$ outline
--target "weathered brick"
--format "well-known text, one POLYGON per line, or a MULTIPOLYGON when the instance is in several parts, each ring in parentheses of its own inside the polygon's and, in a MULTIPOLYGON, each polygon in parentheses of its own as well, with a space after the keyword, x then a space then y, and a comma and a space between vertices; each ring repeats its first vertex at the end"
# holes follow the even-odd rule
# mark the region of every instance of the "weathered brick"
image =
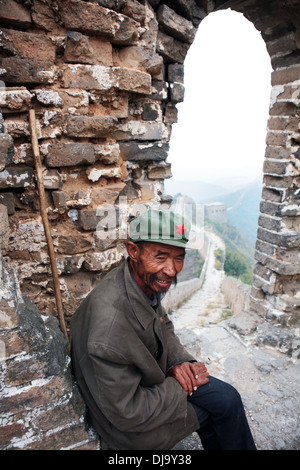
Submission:
POLYGON ((120 10, 123 14, 132 18, 136 21, 140 23, 144 22, 146 18, 146 10, 145 6, 138 2, 131 0, 126 0, 120 10))
POLYGON ((260 215, 258 221, 258 225, 266 229, 274 231, 280 231, 282 227, 281 222, 279 218, 270 217, 265 215, 260 215))
POLYGON ((160 108, 158 108, 156 103, 145 103, 143 106, 143 112, 142 116, 143 120, 156 121, 159 116, 159 114, 160 108))
POLYGON ((157 19, 163 30, 168 34, 180 40, 191 44, 192 43, 196 33, 196 28, 194 28, 193 23, 187 20, 178 14, 173 10, 166 5, 160 5, 157 12, 157 19))
POLYGON ((7 246, 10 232, 9 222, 8 220, 7 207, 2 204, 0 204, 0 246, 5 247, 7 246))
MULTIPOLYGON (((33 418, 33 425, 38 428, 41 432, 50 431, 54 429, 64 427, 78 421, 78 419, 81 413, 84 413, 84 406, 82 403, 81 410, 79 406, 76 408, 68 403, 69 404, 62 404, 52 408, 50 414, 48 410, 40 413, 33 418)), ((78 406, 81 402, 78 400, 78 406)))
POLYGON ((264 174, 273 174, 284 175, 287 171, 289 165, 289 161, 275 161, 266 159, 264 162, 263 170, 264 174))
POLYGON ((7 166, 12 163, 13 159, 14 151, 14 143, 12 137, 8 134, 0 133, 0 171, 1 171, 7 166))
POLYGON ((89 110, 89 96, 88 92, 84 90, 72 89, 73 88, 67 89, 49 90, 47 89, 39 88, 32 91, 38 101, 36 108, 38 112, 40 107, 42 111, 45 111, 45 107, 50 107, 61 108, 63 113, 70 114, 87 114, 89 110))
POLYGON ((112 46, 110 42, 104 41, 98 38, 88 37, 78 32, 70 31, 67 36, 67 41, 64 53, 64 58, 66 62, 80 64, 85 64, 111 66, 113 65, 112 50, 112 46))
POLYGON ((252 285, 259 289, 260 289, 266 294, 274 294, 275 292, 275 280, 272 282, 266 280, 254 274, 253 276, 252 285))
POLYGON ((30 27, 31 23, 31 17, 29 11, 17 2, 13 0, 2 0, 0 3, 0 18, 2 24, 6 24, 10 26, 14 26, 22 28, 26 28, 30 27))
POLYGON ((78 451, 79 450, 83 450, 96 451, 101 450, 100 441, 98 436, 98 438, 95 436, 94 440, 91 440, 87 442, 83 442, 73 443, 72 448, 73 449, 78 451))
POLYGON ((33 96, 25 87, 13 88, 6 87, 4 91, 0 91, 0 104, 3 114, 8 113, 27 111, 31 103, 31 100, 33 96))
POLYGON ((285 191, 282 189, 280 189, 264 187, 262 191, 262 199, 268 201, 268 200, 276 202, 282 202, 284 198, 285 191))
POLYGON ((57 91, 41 89, 36 89, 35 91, 34 89, 34 94, 38 102, 46 106, 50 105, 55 106, 61 107, 63 105, 63 101, 60 95, 57 91))
POLYGON ((80 165, 87 165, 95 163, 95 159, 94 148, 92 144, 86 143, 60 143, 50 144, 48 148, 48 152, 46 158, 46 162, 47 166, 52 167, 60 167, 80 165))
MULTIPOLYGON (((110 116, 116 118, 127 118, 129 114, 129 98, 127 94, 121 94, 113 89, 107 92, 98 91, 92 90, 92 102, 90 105, 90 112, 94 115, 110 116)), ((82 113, 72 113, 75 114, 84 114, 82 113)))
POLYGON ((66 207, 67 207, 66 197, 65 192, 61 191, 53 191, 52 194, 53 201, 56 208, 58 209, 62 209, 66 207))
MULTIPOLYGON (((124 124, 120 124, 111 136, 117 140, 129 140, 152 141, 157 141, 162 139, 164 132, 165 128, 163 123, 150 121, 135 121, 131 120, 133 121, 128 121, 124 124)), ((152 144, 147 144, 150 146, 152 144)))
POLYGON ((178 111, 176 107, 177 106, 175 106, 168 104, 165 109, 165 111, 164 122, 167 124, 177 123, 178 119, 178 111))
POLYGON ((133 44, 136 40, 138 36, 138 23, 130 18, 102 7, 98 4, 85 2, 85 3, 68 0, 63 2, 60 12, 63 22, 67 29, 85 33, 103 36, 108 38, 115 44, 120 44, 124 45, 133 44))
POLYGON ((290 155, 290 149, 279 147, 271 146, 267 145, 265 153, 266 158, 279 159, 288 159, 290 155))
MULTIPOLYGON (((123 258, 123 253, 122 249, 118 247, 114 247, 103 252, 102 253, 98 252, 90 254, 85 254, 85 260, 84 264, 85 268, 91 271, 99 271, 103 272, 108 270, 120 263, 123 258)), ((105 237, 105 232, 103 232, 103 233, 105 237)), ((99 237, 99 231, 98 234, 99 237)))
MULTIPOLYGON (((273 257, 265 255, 266 254, 255 252, 255 260, 264 265, 267 270, 271 273, 273 272, 277 273, 281 275, 291 275, 298 274, 300 266, 299 256, 296 250, 289 251, 291 250, 286 251, 286 256, 284 253, 284 249, 281 249, 282 254, 278 257, 273 257)), ((255 286, 260 287, 256 281, 255 286)))
MULTIPOLYGON (((20 113, 18 116, 14 117, 9 116, 9 117, 5 119, 4 124, 7 133, 11 135, 13 138, 26 137, 30 137, 30 130, 28 120, 26 119, 26 115, 20 113)), ((37 126, 38 137, 40 137, 40 126, 37 126)))
POLYGON ((297 106, 295 103, 286 101, 287 102, 277 102, 271 107, 269 112, 271 116, 275 115, 276 116, 280 115, 291 116, 295 116, 297 113, 297 106))
POLYGON ((257 240, 256 243, 256 251, 267 254, 267 255, 274 256, 277 247, 276 246, 265 242, 260 240, 257 240))
POLYGON ((108 137, 112 133, 116 126, 117 120, 116 118, 103 116, 67 116, 67 135, 71 137, 108 137))
POLYGON ((295 66, 284 69, 277 70, 273 72, 272 71, 271 80, 272 86, 286 84, 294 82, 300 79, 300 64, 295 66))
POLYGON ((175 82, 183 84, 184 80, 184 68, 183 64, 175 63, 173 64, 169 64, 168 67, 168 81, 173 83, 175 82))
POLYGON ((62 179, 60 173, 56 170, 45 170, 44 172, 43 170, 43 175, 44 185, 45 189, 58 189, 62 188, 62 179))
POLYGON ((11 42, 13 46, 19 57, 26 58, 31 58, 33 57, 38 60, 54 62, 56 55, 55 50, 55 46, 51 40, 44 33, 40 34, 4 29, 2 31, 11 42))
POLYGON ((55 80, 55 69, 52 62, 30 58, 7 57, 2 59, 2 68, 6 70, 2 77, 5 82, 9 83, 28 84, 51 83, 55 80))
POLYGON ((143 69, 148 72, 152 74, 159 73, 162 62, 162 58, 158 55, 151 49, 150 49, 137 45, 122 48, 119 52, 118 57, 118 62, 121 67, 127 67, 133 69, 141 70, 143 69))
POLYGON ((120 148, 121 154, 124 160, 135 161, 150 161, 158 161, 165 160, 168 155, 169 145, 166 143, 163 144, 159 143, 143 144, 135 142, 120 142, 120 148))
POLYGON ((98 206, 103 204, 105 203, 110 204, 114 204, 114 203, 119 196, 121 192, 125 186, 125 183, 121 182, 117 182, 117 183, 110 184, 102 187, 100 186, 96 186, 91 189, 91 200, 92 198, 94 204, 98 206))
POLYGON ((42 0, 34 0, 31 8, 31 12, 33 23, 40 29, 46 31, 52 31, 57 29, 57 20, 56 16, 55 11, 51 6, 51 1, 47 4, 42 0))
POLYGON ((151 75, 147 73, 136 70, 129 69, 129 68, 116 67, 113 69, 114 77, 114 86, 120 90, 129 91, 135 93, 150 94, 151 90, 151 75))
POLYGON ((163 81, 159 80, 152 80, 151 94, 150 98, 154 100, 158 100, 163 101, 167 100, 168 96, 168 90, 167 83, 163 81))
POLYGON ((21 384, 25 384, 29 383, 33 380, 44 378, 47 374, 47 364, 40 355, 39 357, 26 357, 21 360, 18 358, 9 361, 9 365, 7 373, 5 379, 5 385, 8 387, 12 387, 17 386, 21 384))
MULTIPOLYGON (((30 353, 30 348, 29 344, 28 339, 23 336, 19 334, 19 330, 7 330, 7 332, 1 336, 1 340, 4 342, 5 346, 6 358, 17 356, 20 358, 21 353, 26 353, 26 354, 30 353)), ((16 311, 16 307, 14 307, 14 311, 16 311)))
POLYGON ((262 241, 275 245, 280 246, 287 248, 298 248, 299 250, 300 244, 300 237, 299 233, 291 232, 290 234, 282 233, 278 233, 267 230, 261 227, 258 227, 257 234, 257 238, 262 241))
POLYGON ((171 166, 172 165, 168 164, 164 163, 164 164, 153 165, 149 165, 147 169, 147 175, 149 179, 166 179, 172 177, 171 166))
POLYGON ((183 85, 179 83, 171 83, 170 86, 170 101, 172 104, 177 103, 183 102, 184 99, 185 89, 183 85))
POLYGON ((11 440, 21 438, 25 433, 25 427, 23 423, 18 422, 14 422, 14 423, 6 425, 0 427, 0 445, 2 446, 6 446, 10 444, 11 440))
POLYGON ((34 172, 32 168, 6 167, 0 174, 0 188, 6 189, 7 188, 11 188, 16 187, 14 188, 34 187, 34 172))
POLYGON ((156 49, 159 54, 162 55, 166 62, 170 62, 183 63, 184 61, 190 45, 188 43, 184 43, 173 38, 167 35, 160 31, 158 33, 157 40, 156 49))
POLYGON ((57 237, 58 243, 57 252, 66 255, 70 255, 79 253, 83 253, 93 248, 93 241, 87 236, 80 233, 76 233, 75 235, 70 235, 66 236, 64 235, 60 235, 57 237))
POLYGON ((11 192, 2 192, 4 193, 0 193, 0 204, 6 206, 8 215, 12 215, 15 211, 15 209, 14 194, 11 192))
POLYGON ((100 219, 97 215, 97 210, 95 209, 84 209, 86 210, 81 210, 79 213, 79 223, 80 227, 84 230, 95 230, 98 222, 100 221, 100 219))
POLYGON ((297 116, 293 117, 271 117, 268 122, 268 129, 273 130, 280 130, 285 131, 283 130, 295 132, 298 131, 299 125, 299 120, 297 116))
POLYGON ((45 406, 45 405, 50 406, 57 403, 61 398, 65 397, 71 383, 69 375, 65 374, 66 375, 57 375, 39 385, 35 385, 29 388, 20 388, 17 393, 8 397, 0 403, 0 407, 1 413, 9 413, 17 416, 22 414, 24 411, 23 406, 26 402, 26 409, 32 409, 45 406))
POLYGON ((197 27, 201 21, 207 16, 208 12, 203 1, 195 0, 167 0, 166 3, 170 5, 175 9, 177 8, 178 13, 184 17, 190 20, 197 27))
POLYGON ((264 214, 271 215, 269 216, 279 217, 283 215, 288 210, 289 206, 289 205, 282 203, 277 203, 269 201, 265 201, 263 199, 260 203, 260 211, 264 214))
POLYGON ((102 168, 90 167, 86 172, 87 175, 89 180, 95 182, 99 181, 99 179, 103 177, 104 178, 108 179, 113 178, 121 178, 122 174, 122 172, 121 168, 102 168))
POLYGON ((87 430, 84 424, 78 422, 70 426, 60 429, 40 435, 36 441, 28 445, 27 449, 34 450, 60 450, 67 449, 73 446, 77 443, 81 443, 85 441, 89 441, 89 435, 87 430))
POLYGON ((297 50, 295 35, 294 33, 290 33, 271 42, 272 43, 268 42, 266 44, 268 52, 269 53, 271 57, 279 54, 284 55, 289 54, 296 50, 297 50))
POLYGON ((118 45, 122 46, 127 45, 132 45, 136 43, 139 37, 139 23, 131 18, 121 15, 123 16, 122 21, 119 28, 116 32, 114 36, 111 40, 112 45, 118 45))
POLYGON ((287 133, 286 133, 279 131, 271 131, 273 132, 268 132, 266 138, 266 144, 272 146, 283 146, 283 148, 286 144, 287 138, 287 133))
POLYGON ((63 81, 64 87, 69 88, 82 88, 86 90, 108 90, 112 88, 113 84, 113 77, 111 68, 105 66, 99 65, 70 65, 62 67, 63 73, 63 81))
POLYGON ((264 178, 264 183, 265 187, 276 188, 281 190, 285 190, 293 185, 292 176, 287 177, 287 176, 284 177, 276 175, 276 176, 265 175, 264 178))
POLYGON ((113 142, 109 142, 104 144, 94 145, 95 156, 95 160, 98 161, 98 159, 101 163, 110 165, 118 162, 120 154, 120 147, 118 143, 113 142))
POLYGON ((275 96, 277 96, 278 100, 295 101, 296 103, 299 98, 300 94, 300 90, 296 80, 294 84, 282 86, 275 87, 276 93, 279 93, 275 96))

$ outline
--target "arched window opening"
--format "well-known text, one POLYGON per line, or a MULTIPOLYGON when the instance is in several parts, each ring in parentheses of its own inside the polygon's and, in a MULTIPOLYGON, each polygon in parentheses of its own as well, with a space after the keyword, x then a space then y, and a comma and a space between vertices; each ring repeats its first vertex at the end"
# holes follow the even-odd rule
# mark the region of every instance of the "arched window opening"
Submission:
MULTIPOLYGON (((225 10, 209 14, 200 24, 196 37, 187 55, 184 65, 184 77, 185 95, 183 103, 178 104, 178 123, 174 124, 170 144, 169 160, 172 165, 173 178, 165 182, 166 192, 174 196, 179 193, 190 197, 198 204, 218 203, 225 204, 227 209, 227 221, 246 237, 246 245, 249 240, 249 252, 252 257, 256 235, 262 184, 262 174, 267 123, 271 89, 271 63, 264 41, 252 23, 241 14, 230 10, 225 10)), ((211 206, 209 212, 216 217, 209 217, 216 222, 224 223, 224 211, 215 212, 211 206)))

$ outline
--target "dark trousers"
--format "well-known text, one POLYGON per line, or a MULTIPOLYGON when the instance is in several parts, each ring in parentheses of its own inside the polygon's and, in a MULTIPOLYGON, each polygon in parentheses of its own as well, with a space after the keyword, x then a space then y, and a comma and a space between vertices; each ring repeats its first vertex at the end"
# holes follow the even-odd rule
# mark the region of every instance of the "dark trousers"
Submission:
POLYGON ((244 407, 239 394, 236 389, 229 384, 218 379, 210 376, 210 382, 198 388, 188 399, 193 405, 198 417, 200 427, 198 431, 204 450, 255 450, 256 448, 248 423, 245 413, 244 407))

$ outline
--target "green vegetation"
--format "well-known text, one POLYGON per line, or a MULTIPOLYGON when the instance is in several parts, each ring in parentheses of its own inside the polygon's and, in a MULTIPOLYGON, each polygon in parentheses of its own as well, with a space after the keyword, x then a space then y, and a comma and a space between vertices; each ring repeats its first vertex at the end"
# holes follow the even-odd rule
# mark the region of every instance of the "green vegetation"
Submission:
POLYGON ((221 317, 221 321, 225 320, 232 316, 232 313, 230 309, 223 309, 221 317))
POLYGON ((235 277, 240 279, 243 283, 248 284, 252 284, 252 278, 251 265, 249 260, 242 253, 238 251, 234 251, 227 247, 225 260, 224 265, 224 270, 227 275, 235 277))
MULTIPOLYGON (((250 189, 256 189, 252 186, 240 193, 234 193, 235 197, 242 194, 244 196, 239 198, 239 202, 243 201, 242 205, 234 203, 235 199, 226 201, 231 203, 231 209, 238 208, 242 211, 237 213, 237 218, 239 221, 239 227, 235 226, 230 223, 217 223, 205 218, 205 226, 213 230, 225 243, 225 253, 219 249, 215 251, 215 268, 219 270, 224 269, 226 275, 235 277, 247 284, 252 284, 252 272, 254 261, 254 240, 246 237, 242 232, 242 225, 246 226, 245 218, 251 218, 249 214, 249 207, 257 207, 251 199, 255 198, 250 189), (250 201, 249 204, 245 204, 245 200, 250 201), (245 210, 243 216, 240 214, 245 210)), ((197 250, 193 250, 186 253, 185 266, 178 278, 180 281, 200 276, 204 261, 197 250)), ((194 203, 193 199, 178 193, 174 198, 173 203, 182 197, 184 202, 190 209, 190 216, 194 215, 192 209, 194 203)), ((259 194, 259 189, 254 191, 255 195, 259 194)), ((232 209, 228 214, 232 213, 232 209)), ((260 187, 257 182, 257 187, 260 187)))
POLYGON ((262 178, 258 177, 254 182, 239 190, 232 193, 221 196, 217 196, 216 198, 210 198, 211 201, 222 202, 227 206, 228 212, 227 210, 228 221, 233 225, 244 235, 255 244, 256 238, 259 213, 259 206, 261 198, 262 188, 262 178))
POLYGON ((214 229, 214 230, 225 243, 226 251, 225 260, 223 250, 216 250, 215 254, 216 258, 216 269, 222 269, 223 262, 226 275, 236 277, 246 284, 252 284, 252 272, 254 260, 254 248, 253 243, 246 238, 238 229, 229 223, 220 224, 218 223, 214 223, 206 219, 205 221, 206 225, 214 229))
POLYGON ((215 259, 215 267, 217 270, 221 270, 223 269, 224 261, 225 259, 223 250, 219 249, 217 249, 214 251, 215 259))
POLYGON ((205 261, 201 256, 198 250, 192 249, 194 250, 187 250, 186 252, 184 265, 183 270, 179 273, 178 278, 178 282, 180 282, 184 281, 198 277, 200 277, 204 262, 205 261))

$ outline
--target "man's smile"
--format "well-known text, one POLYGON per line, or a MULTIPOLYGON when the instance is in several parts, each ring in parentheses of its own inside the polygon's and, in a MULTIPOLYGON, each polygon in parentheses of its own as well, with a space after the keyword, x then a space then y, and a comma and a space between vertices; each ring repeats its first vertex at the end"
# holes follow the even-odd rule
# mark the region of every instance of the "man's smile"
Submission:
POLYGON ((170 278, 159 278, 158 276, 154 275, 152 275, 150 279, 150 283, 156 285, 159 289, 168 290, 171 285, 174 281, 175 279, 174 277, 170 278))
POLYGON ((169 287, 172 283, 172 281, 171 281, 155 280, 156 283, 163 287, 169 287))

